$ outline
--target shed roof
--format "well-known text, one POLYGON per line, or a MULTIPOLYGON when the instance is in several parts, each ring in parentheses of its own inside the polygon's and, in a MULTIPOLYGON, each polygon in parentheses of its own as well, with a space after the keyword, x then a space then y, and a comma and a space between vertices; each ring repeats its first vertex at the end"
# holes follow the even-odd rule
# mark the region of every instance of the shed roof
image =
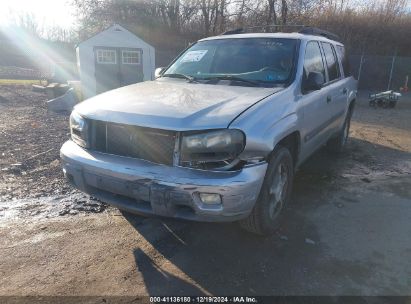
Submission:
POLYGON ((80 42, 76 45, 76 48, 87 42, 92 39, 102 34, 104 34, 104 32, 108 31, 115 27, 116 29, 117 30, 128 32, 130 34, 136 37, 136 39, 137 39, 151 47, 152 47, 151 45, 139 37, 132 31, 127 28, 126 27, 119 24, 112 24, 103 30, 94 34, 86 39, 80 42))

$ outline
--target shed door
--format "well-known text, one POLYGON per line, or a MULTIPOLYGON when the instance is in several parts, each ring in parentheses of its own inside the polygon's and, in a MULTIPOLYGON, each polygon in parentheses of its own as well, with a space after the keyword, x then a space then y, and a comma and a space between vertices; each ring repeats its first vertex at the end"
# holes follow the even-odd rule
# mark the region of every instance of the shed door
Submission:
POLYGON ((122 86, 127 85, 143 81, 143 52, 141 49, 131 48, 123 48, 118 51, 121 57, 120 70, 120 80, 122 86))
POLYGON ((120 48, 98 47, 95 50, 95 73, 97 94, 123 86, 143 81, 143 53, 141 49, 133 48, 120 48))
POLYGON ((118 52, 116 48, 104 48, 100 47, 94 49, 95 57, 95 67, 96 89, 97 94, 120 87, 120 78, 119 59, 118 52))

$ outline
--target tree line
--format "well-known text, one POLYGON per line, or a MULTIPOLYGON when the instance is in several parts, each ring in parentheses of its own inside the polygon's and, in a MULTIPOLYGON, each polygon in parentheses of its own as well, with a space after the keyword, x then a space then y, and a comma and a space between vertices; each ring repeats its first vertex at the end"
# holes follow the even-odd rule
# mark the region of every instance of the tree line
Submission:
POLYGON ((73 0, 73 4, 77 9, 80 25, 77 39, 82 40, 114 23, 119 23, 129 28, 160 49, 181 49, 190 42, 202 37, 219 34, 230 29, 245 27, 262 26, 261 30, 268 30, 263 26, 277 25, 284 30, 290 25, 303 25, 320 27, 338 34, 350 49, 357 53, 364 51, 368 53, 383 54, 389 54, 395 48, 400 55, 411 56, 411 15, 406 0, 263 0, 259 1, 249 0, 73 0))
POLYGON ((289 26, 296 25, 316 26, 337 33, 352 53, 391 55, 395 52, 403 56, 411 56, 411 11, 406 0, 241 0, 70 0, 77 10, 78 26, 75 30, 65 30, 57 27, 45 29, 39 26, 35 19, 29 15, 20 16, 16 22, 20 27, 49 40, 77 43, 115 23, 121 24, 134 32, 160 50, 179 51, 195 40, 212 35, 217 35, 230 29, 260 26, 259 31, 270 31, 277 30, 288 31, 298 29, 289 26))

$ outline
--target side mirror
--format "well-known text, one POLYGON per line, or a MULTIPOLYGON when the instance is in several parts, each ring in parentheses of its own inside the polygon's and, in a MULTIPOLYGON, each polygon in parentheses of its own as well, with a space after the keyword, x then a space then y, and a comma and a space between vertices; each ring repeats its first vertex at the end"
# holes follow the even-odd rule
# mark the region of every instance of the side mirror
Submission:
POLYGON ((165 67, 158 67, 160 68, 156 68, 155 71, 155 78, 157 78, 161 76, 163 71, 165 70, 165 67))
POLYGON ((325 81, 323 74, 319 72, 310 72, 307 78, 304 83, 303 88, 305 92, 319 90, 321 89, 325 81))

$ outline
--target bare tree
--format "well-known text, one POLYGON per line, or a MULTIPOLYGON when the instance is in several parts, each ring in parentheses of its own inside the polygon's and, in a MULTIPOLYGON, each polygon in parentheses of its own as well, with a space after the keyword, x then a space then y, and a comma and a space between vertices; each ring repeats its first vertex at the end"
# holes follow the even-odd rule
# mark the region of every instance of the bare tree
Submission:
MULTIPOLYGON (((169 48, 181 49, 189 41, 221 32, 233 27, 261 25, 265 26, 295 24, 302 24, 320 27, 335 32, 345 39, 345 43, 352 48, 361 48, 361 41, 370 41, 369 46, 380 52, 389 51, 389 44, 398 45, 399 53, 408 52, 411 48, 409 37, 411 30, 411 14, 406 12, 406 0, 266 0, 262 1, 248 0, 72 0, 78 11, 81 28, 79 32, 84 38, 113 23, 121 23, 136 31, 144 38, 156 45, 160 45, 169 48)), ((41 26, 23 18, 20 22, 27 28, 31 28, 35 31, 42 31, 41 26)), ((55 30, 50 36, 60 36, 64 38, 71 35, 55 30)))
POLYGON ((268 12, 266 22, 267 26, 274 24, 277 24, 277 15, 275 6, 276 4, 276 0, 267 0, 268 2, 268 12))
POLYGON ((200 0, 200 8, 204 24, 204 32, 207 37, 211 32, 211 28, 214 23, 214 19, 216 18, 216 13, 217 9, 216 4, 217 0, 200 0))
POLYGON ((40 24, 34 14, 30 13, 14 13, 14 18, 13 22, 16 26, 33 35, 40 37, 44 35, 44 27, 40 25, 40 24))
POLYGON ((281 15, 282 23, 284 26, 287 22, 288 7, 287 4, 286 0, 282 0, 281 3, 281 15))

